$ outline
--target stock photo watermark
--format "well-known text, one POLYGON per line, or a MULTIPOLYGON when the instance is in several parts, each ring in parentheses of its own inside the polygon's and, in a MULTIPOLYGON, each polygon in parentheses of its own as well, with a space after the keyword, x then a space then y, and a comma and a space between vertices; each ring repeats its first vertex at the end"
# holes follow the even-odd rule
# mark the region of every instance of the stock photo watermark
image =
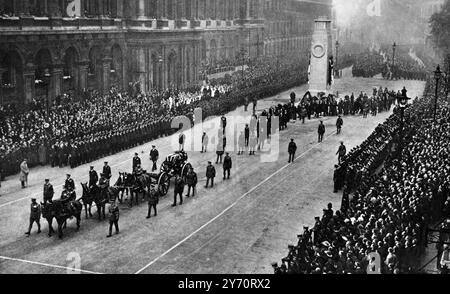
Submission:
POLYGON ((193 126, 190 119, 186 116, 179 116, 172 119, 171 126, 172 129, 178 129, 177 135, 172 137, 171 144, 172 149, 187 152, 200 152, 204 150, 213 150, 219 152, 229 152, 227 153, 255 150, 259 150, 259 157, 261 162, 266 163, 278 162, 280 150, 280 142, 279 131, 280 121, 278 116, 272 116, 270 119, 265 116, 256 117, 247 115, 232 115, 224 116, 224 120, 213 120, 203 121, 203 112, 201 108, 195 108, 193 118, 193 126))

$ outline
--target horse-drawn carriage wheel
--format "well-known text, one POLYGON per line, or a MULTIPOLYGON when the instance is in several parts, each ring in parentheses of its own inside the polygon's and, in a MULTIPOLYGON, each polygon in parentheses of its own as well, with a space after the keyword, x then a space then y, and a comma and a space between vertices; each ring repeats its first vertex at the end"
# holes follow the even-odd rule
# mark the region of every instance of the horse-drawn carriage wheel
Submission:
POLYGON ((183 165, 181 172, 181 176, 184 178, 186 178, 187 174, 192 166, 190 163, 187 163, 183 165))
POLYGON ((170 185, 170 178, 168 174, 164 172, 159 176, 158 183, 158 189, 161 196, 165 196, 168 193, 170 185))

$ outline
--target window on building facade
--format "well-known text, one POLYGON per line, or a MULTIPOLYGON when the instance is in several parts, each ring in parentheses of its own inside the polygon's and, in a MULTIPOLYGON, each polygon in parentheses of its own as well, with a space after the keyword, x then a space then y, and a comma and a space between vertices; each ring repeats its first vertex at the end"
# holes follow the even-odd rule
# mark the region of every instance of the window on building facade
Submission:
POLYGON ((174 19, 175 15, 175 9, 174 5, 173 0, 168 0, 167 7, 167 18, 170 19, 174 19))
POLYGON ((192 12, 192 0, 185 0, 185 18, 187 19, 191 19, 193 17, 192 12))
POLYGON ((145 4, 146 4, 146 13, 144 14, 150 18, 156 18, 157 16, 157 0, 147 0, 145 4))

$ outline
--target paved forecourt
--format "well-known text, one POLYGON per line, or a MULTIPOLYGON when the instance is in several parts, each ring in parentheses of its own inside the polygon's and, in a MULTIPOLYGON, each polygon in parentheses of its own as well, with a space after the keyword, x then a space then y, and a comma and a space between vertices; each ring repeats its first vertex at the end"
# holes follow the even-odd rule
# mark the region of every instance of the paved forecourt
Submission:
MULTIPOLYGON (((177 147, 177 135, 166 137, 74 169, 42 167, 31 170, 30 187, 22 191, 17 175, 2 183, 0 202, 0 222, 6 225, 0 226, 0 273, 66 273, 78 262, 83 273, 271 273, 270 263, 283 257, 287 251, 287 244, 295 242, 296 233, 301 232, 304 224, 312 225, 315 216, 319 215, 328 202, 333 202, 337 207, 340 203, 340 194, 332 194, 332 173, 336 158, 335 154, 340 141, 344 141, 349 149, 361 143, 389 114, 383 113, 373 118, 345 117, 343 135, 336 136, 334 126, 336 118, 324 118, 327 129, 326 139, 323 144, 317 145, 317 120, 307 121, 304 126, 299 122, 289 124, 289 129, 280 133, 280 153, 277 162, 262 163, 259 156, 236 156, 236 152, 232 152, 233 166, 231 181, 222 182, 222 166, 216 166, 217 174, 215 189, 203 189, 207 160, 215 161, 214 147, 210 148, 209 153, 189 152, 189 160, 197 171, 200 180, 196 198, 186 199, 183 205, 172 209, 173 187, 158 207, 158 217, 146 221, 147 205, 143 203, 138 207, 129 208, 125 205, 121 205, 120 234, 106 240, 108 222, 95 219, 82 219, 80 232, 75 232, 75 222, 70 220, 63 240, 47 237, 47 225, 43 223, 43 234, 37 235, 34 227, 31 237, 27 238, 24 234, 28 225, 30 196, 41 198, 43 179, 50 178, 59 197, 66 173, 71 173, 77 184, 77 192, 81 193, 80 182, 86 182, 89 166, 94 164, 98 172, 106 159, 112 167, 114 184, 119 170, 131 171, 131 157, 137 151, 140 155, 145 169, 151 169, 148 154, 152 144, 157 145, 163 159, 177 147), (291 137, 295 139, 299 148, 295 164, 287 165, 287 145, 291 137)), ((423 92, 424 83, 415 81, 386 81, 379 79, 359 79, 347 77, 337 81, 335 87, 342 94, 347 93, 346 89, 351 89, 356 94, 361 91, 370 92, 373 87, 385 86, 397 90, 406 85, 411 97, 419 96, 423 92)), ((258 110, 289 100, 289 92, 294 91, 301 97, 308 87, 302 86, 259 102, 258 110)), ((226 115, 230 118, 244 115, 242 107, 226 115)), ((205 128, 212 123, 218 126, 220 118, 208 119, 205 128)), ((217 131, 209 128, 208 135, 212 138, 217 131)), ((191 135, 189 131, 186 136, 189 143, 191 135)))

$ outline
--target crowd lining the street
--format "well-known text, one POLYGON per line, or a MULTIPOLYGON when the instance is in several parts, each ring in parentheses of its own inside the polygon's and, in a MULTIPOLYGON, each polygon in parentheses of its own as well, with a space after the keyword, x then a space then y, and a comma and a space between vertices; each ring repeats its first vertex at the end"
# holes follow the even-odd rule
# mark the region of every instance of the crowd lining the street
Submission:
POLYGON ((289 253, 282 261, 280 266, 275 262, 273 266, 276 274, 294 273, 299 274, 365 274, 370 271, 392 274, 415 273, 420 269, 418 262, 426 243, 426 227, 450 216, 450 105, 442 89, 435 122, 433 118, 434 98, 433 81, 428 80, 423 97, 415 99, 405 110, 403 125, 400 120, 400 109, 397 105, 393 115, 377 127, 373 133, 359 146, 353 149, 344 157, 337 173, 340 182, 337 189, 343 189, 341 208, 335 211, 331 203, 324 211, 322 217, 316 217, 314 228, 304 227, 304 232, 298 236, 298 244, 289 246, 289 253), (377 252, 381 258, 379 265, 376 258, 377 252))
POLYGON ((38 165, 67 166, 74 167, 151 140, 178 131, 170 127, 172 118, 179 115, 185 115, 192 119, 194 108, 202 108, 203 118, 226 113, 249 101, 258 100, 306 82, 307 76, 296 74, 305 71, 307 65, 301 62, 299 58, 286 57, 276 62, 263 60, 253 62, 245 70, 226 77, 209 82, 207 86, 198 87, 184 91, 175 90, 155 91, 145 94, 131 86, 127 91, 113 88, 103 96, 95 90, 83 95, 83 99, 66 95, 55 100, 47 112, 47 106, 41 101, 34 101, 28 105, 0 105, 0 174, 4 177, 18 172, 20 163, 26 158, 30 167, 38 165))

